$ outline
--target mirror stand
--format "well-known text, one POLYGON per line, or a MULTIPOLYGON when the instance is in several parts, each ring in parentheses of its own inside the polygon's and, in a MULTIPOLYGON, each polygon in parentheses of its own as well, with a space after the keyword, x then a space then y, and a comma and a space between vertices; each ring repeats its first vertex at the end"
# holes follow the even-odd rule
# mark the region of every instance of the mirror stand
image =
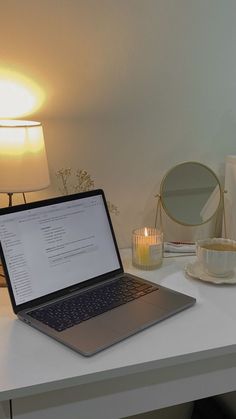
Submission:
POLYGON ((155 220, 154 227, 157 228, 158 228, 158 226, 161 231, 163 230, 162 217, 162 211, 161 198, 160 194, 155 195, 155 197, 156 199, 157 197, 157 202, 155 216, 155 220), (158 216, 159 218, 159 225, 158 222, 158 216))

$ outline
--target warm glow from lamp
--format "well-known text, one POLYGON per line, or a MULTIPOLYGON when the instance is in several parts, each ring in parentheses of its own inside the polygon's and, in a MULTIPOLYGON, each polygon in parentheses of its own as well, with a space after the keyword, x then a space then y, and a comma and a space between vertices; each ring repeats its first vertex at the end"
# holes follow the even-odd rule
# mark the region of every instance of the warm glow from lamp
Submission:
POLYGON ((0 192, 4 192, 8 193, 33 191, 46 188, 50 184, 46 153, 44 143, 44 139, 42 126, 39 122, 16 120, 0 120, 0 192))
POLYGON ((6 69, 0 69, 0 118, 12 118, 21 117, 34 112, 41 106, 45 98, 45 94, 39 86, 29 78, 26 77, 16 72, 6 69))

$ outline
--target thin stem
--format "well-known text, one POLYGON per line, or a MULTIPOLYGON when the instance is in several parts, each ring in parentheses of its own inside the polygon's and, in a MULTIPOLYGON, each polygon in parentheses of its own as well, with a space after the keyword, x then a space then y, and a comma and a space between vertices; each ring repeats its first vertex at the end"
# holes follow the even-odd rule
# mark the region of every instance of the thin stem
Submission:
POLYGON ((12 201, 13 193, 8 193, 9 202, 8 206, 11 207, 12 205, 12 201))

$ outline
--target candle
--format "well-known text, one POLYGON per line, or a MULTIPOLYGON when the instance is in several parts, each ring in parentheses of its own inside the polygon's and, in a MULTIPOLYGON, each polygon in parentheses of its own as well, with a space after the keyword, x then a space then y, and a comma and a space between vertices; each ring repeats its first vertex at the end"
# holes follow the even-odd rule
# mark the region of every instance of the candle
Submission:
POLYGON ((133 265, 141 269, 147 269, 149 270, 154 269, 161 265, 163 256, 163 234, 155 228, 145 227, 133 231, 132 240, 132 259, 133 265))

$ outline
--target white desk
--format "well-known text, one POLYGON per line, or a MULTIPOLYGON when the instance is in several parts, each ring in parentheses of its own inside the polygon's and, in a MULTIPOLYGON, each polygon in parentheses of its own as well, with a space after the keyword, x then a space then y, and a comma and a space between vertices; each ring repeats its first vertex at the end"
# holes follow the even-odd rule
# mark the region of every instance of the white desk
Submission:
POLYGON ((90 358, 85 358, 19 321, 11 311, 6 289, 0 289, 0 401, 12 399, 14 415, 16 419, 61 418, 115 419, 149 410, 156 409, 230 391, 236 390, 236 286, 218 286, 187 278, 183 271, 184 266, 194 258, 186 257, 164 259, 163 267, 153 271, 138 271, 131 266, 130 251, 122 251, 122 256, 126 270, 163 285, 196 297, 197 303, 192 307, 90 358))

